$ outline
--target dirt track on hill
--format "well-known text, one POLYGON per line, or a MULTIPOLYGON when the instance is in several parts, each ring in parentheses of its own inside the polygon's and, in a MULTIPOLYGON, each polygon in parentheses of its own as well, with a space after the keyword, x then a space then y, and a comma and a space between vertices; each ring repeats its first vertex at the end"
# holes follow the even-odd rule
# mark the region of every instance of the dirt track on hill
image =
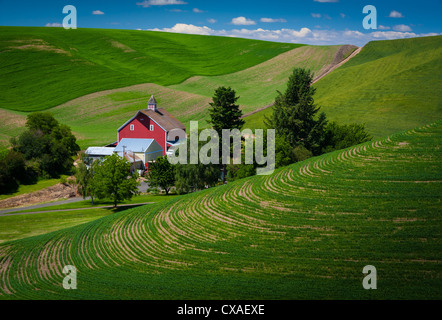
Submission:
MULTIPOLYGON (((330 64, 324 67, 320 70, 319 75, 315 77, 312 83, 312 85, 327 75, 347 62, 359 53, 362 49, 362 47, 358 47, 351 45, 343 45, 338 51, 335 56, 334 61, 330 64), (354 50, 349 56, 345 58, 345 57, 350 51, 354 50)), ((273 103, 257 109, 251 112, 244 114, 241 118, 245 118, 249 116, 271 107, 275 104, 273 103)))
POLYGON ((44 202, 53 201, 63 199, 67 199, 72 198, 77 196, 77 192, 73 186, 66 184, 59 183, 55 185, 32 193, 24 194, 5 199, 0 201, 0 208, 9 208, 27 206, 44 202))

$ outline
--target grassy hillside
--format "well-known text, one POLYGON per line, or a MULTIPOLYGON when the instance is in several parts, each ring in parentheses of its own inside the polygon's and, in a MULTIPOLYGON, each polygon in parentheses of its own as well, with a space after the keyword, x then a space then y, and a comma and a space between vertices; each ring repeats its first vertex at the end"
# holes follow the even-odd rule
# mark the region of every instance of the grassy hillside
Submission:
MULTIPOLYGON (((247 69, 230 74, 218 76, 199 76, 193 77, 180 84, 171 86, 170 88, 189 92, 208 97, 212 97, 216 88, 220 86, 232 86, 240 97, 238 102, 241 106, 244 113, 256 110, 257 108, 273 103, 277 90, 284 90, 286 86, 287 80, 295 67, 299 67, 308 68, 318 75, 335 61, 338 52, 344 56, 346 52, 340 52, 341 46, 303 46, 282 54, 265 62, 247 69)), ((351 47, 346 50, 354 50, 355 47, 351 47)))
MULTIPOLYGON (((368 43, 357 56, 319 81, 314 85, 317 89, 315 100, 331 120, 336 120, 342 123, 364 122, 370 133, 376 137, 383 136, 412 127, 420 126, 440 119, 442 115, 442 77, 442 36, 431 37, 386 41, 377 41, 368 43)), ((254 115, 247 119, 249 127, 262 127, 263 115, 272 113, 270 109, 254 115)))
POLYGON ((127 30, 86 29, 66 30, 62 28, 12 27, 0 27, 0 107, 18 111, 31 111, 47 109, 84 95, 103 90, 123 87, 143 83, 155 83, 161 85, 169 85, 181 82, 192 76, 199 75, 218 75, 230 73, 245 69, 265 61, 301 45, 268 42, 227 37, 211 37, 155 32, 127 30))
POLYGON ((151 207, 143 207, 118 213, 83 225, 35 237, 0 244, 0 299, 18 298, 51 299, 127 299, 292 299, 299 298, 316 299, 441 299, 441 235, 440 196, 442 189, 440 138, 442 131, 442 121, 428 126, 318 157, 280 169, 270 176, 257 176, 216 188, 185 196, 151 207), (378 289, 369 291, 362 289, 362 268, 367 265, 375 265, 378 275, 378 289), (79 271, 78 290, 63 290, 64 265, 74 265, 79 271))

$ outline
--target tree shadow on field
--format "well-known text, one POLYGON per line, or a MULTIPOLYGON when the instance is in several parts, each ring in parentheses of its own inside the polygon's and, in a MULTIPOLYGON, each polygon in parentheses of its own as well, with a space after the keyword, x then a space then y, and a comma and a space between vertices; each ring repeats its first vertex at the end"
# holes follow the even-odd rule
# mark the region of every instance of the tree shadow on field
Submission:
POLYGON ((146 205, 147 204, 131 204, 133 205, 127 204, 120 204, 122 205, 118 205, 115 209, 115 207, 110 207, 105 209, 111 211, 112 213, 116 213, 130 209, 135 208, 146 205))

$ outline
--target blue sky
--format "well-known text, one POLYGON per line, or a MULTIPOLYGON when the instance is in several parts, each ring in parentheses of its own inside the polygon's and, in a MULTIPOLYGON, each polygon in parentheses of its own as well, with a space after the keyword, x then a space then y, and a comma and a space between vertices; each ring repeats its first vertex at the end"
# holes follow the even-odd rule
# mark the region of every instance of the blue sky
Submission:
POLYGON ((17 26, 61 26, 64 16, 62 10, 65 5, 74 5, 77 9, 78 28, 134 29, 242 37, 273 41, 315 44, 347 44, 363 45, 371 40, 404 38, 440 34, 442 33, 441 13, 442 0, 405 1, 359 0, 262 0, 171 0, 87 1, 83 0, 11 1, 0 0, 0 25, 17 26), (377 18, 378 30, 364 30, 362 23, 365 16, 362 12, 365 5, 374 5, 377 10, 377 18))

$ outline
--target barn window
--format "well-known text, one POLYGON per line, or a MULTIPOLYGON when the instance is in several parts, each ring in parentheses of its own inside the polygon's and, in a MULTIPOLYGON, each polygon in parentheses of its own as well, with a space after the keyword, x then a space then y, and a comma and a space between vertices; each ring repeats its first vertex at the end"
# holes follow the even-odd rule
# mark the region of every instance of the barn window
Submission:
POLYGON ((134 131, 134 126, 132 123, 130 126, 130 130, 133 131, 134 131))
POLYGON ((154 125, 150 125, 150 131, 154 131, 154 125))

